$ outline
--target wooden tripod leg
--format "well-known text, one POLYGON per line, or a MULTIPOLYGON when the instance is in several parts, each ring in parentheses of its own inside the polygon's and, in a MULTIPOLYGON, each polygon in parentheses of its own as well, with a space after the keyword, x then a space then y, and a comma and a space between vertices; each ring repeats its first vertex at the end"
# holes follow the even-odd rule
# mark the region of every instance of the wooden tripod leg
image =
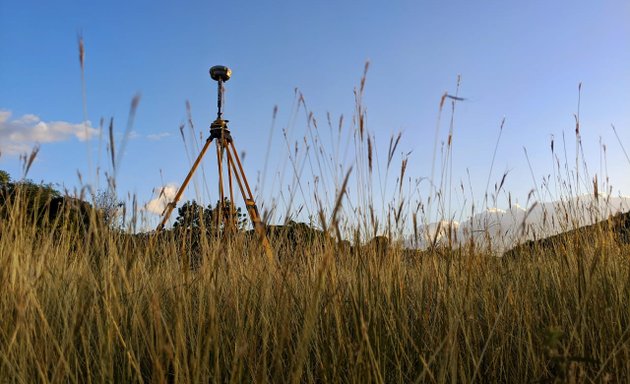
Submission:
POLYGON ((229 215, 227 220, 228 230, 233 233, 237 231, 237 227, 239 223, 237 221, 238 219, 235 214, 234 188, 233 187, 233 168, 230 164, 229 158, 228 163, 227 169, 228 173, 228 181, 230 198, 229 211, 229 215))
POLYGON ((223 155, 222 151, 225 147, 223 141, 225 139, 221 138, 216 141, 217 162, 218 172, 218 178, 219 202, 216 208, 218 212, 217 215, 215 224, 217 229, 218 230, 223 219, 224 212, 223 211, 224 200, 223 169, 223 155))
POLYGON ((171 214, 182 195, 189 182, 211 143, 212 139, 211 137, 206 140, 206 142, 200 153, 193 164, 183 183, 178 190, 172 202, 168 203, 164 210, 162 214, 163 217, 159 225, 157 226, 156 231, 159 232, 163 229, 171 214))
POLYGON ((267 257, 270 263, 274 263, 273 251, 266 235, 266 226, 262 221, 257 207, 254 200, 239 158, 235 148, 233 142, 230 142, 226 149, 228 165, 232 167, 240 190, 246 205, 247 210, 256 232, 259 236, 267 257), (236 159, 236 164, 238 164, 238 169, 233 160, 236 159))

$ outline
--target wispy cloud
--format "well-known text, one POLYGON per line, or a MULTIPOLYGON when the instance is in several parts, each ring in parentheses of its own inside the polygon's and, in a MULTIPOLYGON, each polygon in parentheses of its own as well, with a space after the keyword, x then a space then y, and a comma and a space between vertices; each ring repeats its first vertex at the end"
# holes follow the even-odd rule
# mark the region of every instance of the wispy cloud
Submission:
POLYGON ((178 188, 176 184, 170 184, 166 185, 162 187, 156 188, 157 197, 147 203, 144 207, 146 211, 157 214, 157 215, 161 215, 165 208, 168 203, 172 201, 176 194, 178 188))
POLYGON ((63 121, 42 121, 37 115, 27 114, 15 119, 11 119, 13 113, 8 110, 0 110, 0 153, 7 155, 17 155, 29 151, 36 143, 48 143, 65 141, 74 138, 83 141, 98 135, 98 129, 92 127, 90 122, 82 123, 71 123, 63 121))
POLYGON ((162 139, 171 135, 170 133, 166 132, 162 132, 160 133, 147 135, 147 139, 151 140, 152 141, 158 141, 162 139))

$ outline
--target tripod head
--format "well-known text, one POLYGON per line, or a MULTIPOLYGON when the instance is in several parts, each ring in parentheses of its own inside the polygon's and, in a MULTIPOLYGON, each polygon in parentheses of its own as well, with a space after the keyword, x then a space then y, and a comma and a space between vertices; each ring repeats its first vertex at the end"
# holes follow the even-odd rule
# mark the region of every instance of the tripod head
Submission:
POLYGON ((231 71, 228 67, 224 66, 218 65, 210 68, 209 72, 212 79, 216 81, 220 81, 225 82, 229 80, 231 76, 231 71))
POLYGON ((210 68, 209 72, 210 76, 213 80, 217 81, 218 90, 217 109, 218 109, 217 116, 217 121, 222 120, 222 116, 223 98, 223 83, 229 80, 231 76, 231 70, 226 66, 217 65, 210 68))

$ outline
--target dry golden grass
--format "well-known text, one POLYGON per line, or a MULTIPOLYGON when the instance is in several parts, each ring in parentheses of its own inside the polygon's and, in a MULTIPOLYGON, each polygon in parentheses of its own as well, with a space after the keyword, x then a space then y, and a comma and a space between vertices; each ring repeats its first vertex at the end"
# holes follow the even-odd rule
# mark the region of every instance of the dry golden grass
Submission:
POLYGON ((21 212, 12 211, 10 222, 3 223, 0 241, 0 378, 10 382, 447 382, 626 381, 630 376, 630 253, 601 232, 596 242, 577 237, 566 239, 564 251, 539 249, 534 257, 517 257, 507 260, 472 250, 413 253, 393 247, 384 252, 380 247, 341 247, 325 239, 275 250, 283 262, 271 268, 258 245, 242 237, 222 243, 202 242, 198 251, 204 262, 194 271, 186 266, 187 241, 167 234, 159 238, 129 235, 93 226, 87 235, 65 228, 44 231, 19 219, 21 212))
MULTIPOLYGON (((31 220, 25 204, 17 198, 3 208, 7 213, 0 223, 0 379, 7 382, 111 382, 120 383, 143 382, 431 382, 628 382, 630 378, 630 247, 616 241, 609 231, 575 231, 551 247, 522 248, 507 259, 473 246, 449 249, 434 247, 420 253, 378 243, 360 246, 360 239, 384 233, 395 234, 412 225, 417 236, 424 214, 440 213, 449 220, 452 176, 452 119, 439 182, 430 185, 434 195, 424 204, 413 205, 403 189, 407 159, 402 157, 394 200, 376 205, 372 180, 379 164, 361 104, 365 75, 358 90, 354 132, 349 135, 356 152, 351 182, 357 182, 357 204, 348 210, 343 204, 349 185, 350 167, 344 168, 339 144, 326 153, 315 120, 307 113, 311 150, 290 152, 288 158, 295 172, 287 218, 306 163, 324 173, 329 170, 335 180, 318 180, 324 188, 301 193, 316 196, 317 210, 311 213, 330 236, 311 238, 272 238, 278 263, 270 265, 259 246, 244 235, 221 242, 202 237, 195 240, 165 232, 158 236, 132 235, 107 228, 93 218, 87 231, 66 226, 40 227, 31 220), (333 241, 343 233, 356 234, 354 247, 333 241)), ((385 180, 400 136, 390 139, 385 180)), ((447 97, 454 104, 462 98, 445 94, 440 105, 440 113, 447 97)), ((495 201, 505 181, 505 174, 491 199, 495 201)), ((564 180, 580 180, 577 172, 564 180)))

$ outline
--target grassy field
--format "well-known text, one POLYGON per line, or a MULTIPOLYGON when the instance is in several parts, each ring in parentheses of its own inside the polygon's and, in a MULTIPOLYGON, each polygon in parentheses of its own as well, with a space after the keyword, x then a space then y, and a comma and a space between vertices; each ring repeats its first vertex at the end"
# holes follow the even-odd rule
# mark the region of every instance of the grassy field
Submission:
POLYGON ((616 241, 608 230, 594 230, 566 236, 552 248, 529 249, 503 259, 473 248, 411 252, 392 246, 343 246, 328 238, 273 240, 280 263, 269 264, 257 242, 243 235, 222 242, 202 240, 194 251, 203 259, 198 269, 188 268, 190 250, 185 236, 131 236, 93 223, 86 232, 66 225, 43 229, 27 216, 25 205, 18 200, 5 207, 9 213, 0 228, 0 374, 3 382, 516 382, 625 382, 630 379, 630 248, 616 241))
MULTIPOLYGON (((503 258, 487 247, 468 243, 458 247, 434 246, 424 251, 405 250, 396 242, 365 242, 376 234, 398 235, 404 227, 417 231, 429 212, 449 213, 452 179, 452 121, 441 160, 437 158, 437 133, 431 176, 434 201, 416 205, 410 197, 403 194, 407 157, 402 157, 399 170, 390 172, 401 135, 391 137, 386 158, 379 159, 386 169, 377 175, 378 159, 373 147, 374 136, 367 131, 361 99, 365 76, 358 91, 353 131, 347 136, 355 157, 352 167, 342 166, 343 144, 326 148, 308 111, 307 134, 312 150, 288 142, 290 169, 299 170, 306 164, 323 175, 330 171, 332 179, 300 184, 301 173, 293 176, 292 191, 312 187, 302 195, 316 196, 313 206, 324 236, 282 231, 271 239, 276 261, 269 263, 259 243, 243 233, 222 240, 189 232, 133 235, 132 231, 114 230, 94 214, 87 220, 53 220, 47 223, 34 217, 31 200, 19 193, 2 204, 0 222, 0 381, 21 383, 131 382, 388 382, 451 383, 486 382, 538 383, 628 382, 630 378, 630 247, 612 226, 600 225, 518 248, 503 258), (394 198, 381 204, 385 215, 378 217, 373 182, 377 177, 394 186, 394 198), (354 207, 344 205, 350 173, 356 186, 354 207), (355 234, 353 242, 340 242, 341 234, 355 234)), ((558 165, 558 185, 581 185, 577 152, 575 169, 558 165)), ((490 195, 486 192, 487 206, 496 202, 506 174, 490 195)), ((440 105, 440 116, 447 97, 445 93, 440 105)))

